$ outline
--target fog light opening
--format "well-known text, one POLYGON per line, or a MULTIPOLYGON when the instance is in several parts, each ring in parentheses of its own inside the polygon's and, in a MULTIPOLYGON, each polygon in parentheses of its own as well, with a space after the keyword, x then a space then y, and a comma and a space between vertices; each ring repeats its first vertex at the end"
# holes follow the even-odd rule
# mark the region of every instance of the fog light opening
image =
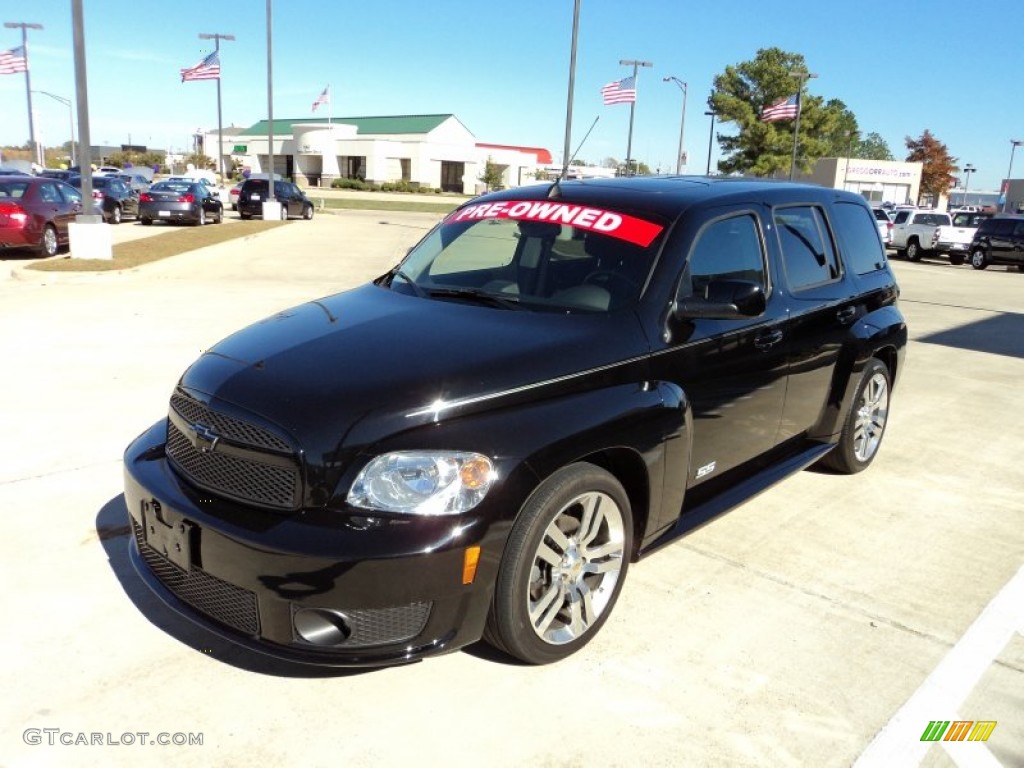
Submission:
POLYGON ((326 609, 301 609, 294 614, 293 623, 295 632, 303 641, 315 645, 329 647, 341 645, 348 640, 352 633, 348 619, 343 613, 326 609))

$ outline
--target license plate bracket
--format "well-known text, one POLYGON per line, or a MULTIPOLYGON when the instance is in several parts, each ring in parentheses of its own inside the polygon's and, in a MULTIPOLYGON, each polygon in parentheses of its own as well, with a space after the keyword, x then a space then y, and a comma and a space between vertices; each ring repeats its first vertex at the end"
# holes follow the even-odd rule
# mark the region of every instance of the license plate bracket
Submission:
POLYGON ((155 551, 186 572, 190 571, 192 566, 192 550, 194 525, 187 520, 181 519, 176 522, 169 520, 159 501, 153 499, 141 501, 141 509, 145 541, 155 551))

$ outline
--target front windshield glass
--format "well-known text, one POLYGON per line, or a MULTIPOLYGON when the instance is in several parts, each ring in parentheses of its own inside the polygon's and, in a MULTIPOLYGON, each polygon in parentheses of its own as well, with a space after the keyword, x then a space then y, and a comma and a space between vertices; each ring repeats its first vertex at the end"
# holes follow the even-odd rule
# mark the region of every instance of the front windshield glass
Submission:
POLYGON ((440 300, 460 300, 537 310, 606 312, 633 306, 641 294, 666 228, 656 216, 643 218, 589 206, 551 201, 501 201, 467 206, 452 214, 423 240, 391 274, 388 282, 392 290, 440 300))

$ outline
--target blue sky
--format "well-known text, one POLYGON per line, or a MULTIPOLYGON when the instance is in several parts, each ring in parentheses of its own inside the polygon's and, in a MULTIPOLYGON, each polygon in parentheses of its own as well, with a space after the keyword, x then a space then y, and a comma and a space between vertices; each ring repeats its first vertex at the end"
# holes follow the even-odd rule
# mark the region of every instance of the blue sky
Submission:
MULTIPOLYGON (((704 112, 713 77, 729 65, 752 59, 760 48, 775 46, 802 55, 818 78, 809 82, 809 93, 842 100, 856 114, 862 131, 881 133, 898 159, 905 157, 904 139, 930 129, 962 164, 974 164, 970 189, 995 189, 1009 166, 1011 139, 1024 139, 1024 90, 1020 78, 1023 19, 1018 3, 989 0, 873 3, 783 0, 700 3, 681 0, 582 0, 574 103, 573 150, 597 116, 601 118, 578 156, 592 162, 626 155, 629 106, 602 107, 600 86, 631 73, 619 59, 648 60, 655 66, 641 70, 633 136, 633 156, 662 171, 674 171, 682 102, 682 90, 662 78, 673 75, 689 83, 685 135, 689 172, 705 172, 710 123, 704 112)), ((313 100, 330 82, 335 116, 454 113, 480 141, 546 147, 558 158, 563 148, 573 0, 523 0, 508 4, 473 0, 273 0, 274 115, 278 118, 308 118, 313 100)), ((186 147, 196 128, 216 128, 216 87, 213 81, 180 83, 179 69, 195 64, 211 46, 198 33, 231 33, 238 40, 222 43, 223 124, 246 127, 266 117, 266 3, 258 0, 116 3, 112 0, 84 0, 92 143, 138 143, 166 149, 186 147)), ((41 23, 46 29, 29 33, 33 88, 74 97, 71 0, 0 1, 1 21, 41 23)), ((23 75, 0 76, 0 144, 25 142, 29 135, 23 75)), ((41 140, 54 145, 70 138, 67 107, 39 94, 34 101, 41 140)), ((20 45, 20 30, 0 28, 0 50, 20 45)), ((1024 175, 1024 148, 1015 159, 1015 178, 1024 175)))

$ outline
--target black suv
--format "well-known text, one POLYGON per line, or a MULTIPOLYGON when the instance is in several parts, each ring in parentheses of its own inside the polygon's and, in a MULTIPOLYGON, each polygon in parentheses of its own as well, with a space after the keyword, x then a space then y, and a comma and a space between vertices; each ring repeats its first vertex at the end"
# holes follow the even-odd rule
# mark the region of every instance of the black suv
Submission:
MULTIPOLYGON (((104 221, 115 225, 120 223, 125 215, 139 219, 139 194, 133 190, 127 183, 120 179, 112 176, 93 176, 92 183, 94 200, 102 215, 104 221)), ((81 176, 75 176, 66 182, 81 190, 82 182, 81 176)))
MULTIPOLYGON (((281 204, 281 218, 286 219, 292 216, 300 216, 307 220, 312 219, 314 214, 314 205, 298 186, 290 182, 277 180, 274 185, 275 200, 281 204)), ((237 209, 242 219, 248 219, 254 216, 262 216, 262 203, 267 201, 269 188, 267 179, 250 178, 245 180, 240 189, 237 204, 237 209)))
POLYGON ((971 266, 979 270, 985 269, 989 264, 998 264, 1016 266, 1018 270, 1024 272, 1024 215, 1016 214, 998 214, 992 218, 982 221, 974 235, 970 247, 971 266))
POLYGON ((578 650, 596 634, 610 614, 632 563, 799 469, 818 462, 844 474, 864 470, 875 458, 888 420, 891 392, 901 370, 908 333, 872 212, 860 195, 812 186, 733 179, 654 177, 562 182, 501 191, 468 201, 427 234, 394 269, 360 288, 295 307, 234 334, 203 353, 184 373, 171 396, 168 414, 136 439, 125 452, 125 495, 133 537, 130 556, 142 578, 169 606, 242 645, 279 657, 323 665, 388 664, 458 649, 482 638, 528 664, 556 661, 578 650))

